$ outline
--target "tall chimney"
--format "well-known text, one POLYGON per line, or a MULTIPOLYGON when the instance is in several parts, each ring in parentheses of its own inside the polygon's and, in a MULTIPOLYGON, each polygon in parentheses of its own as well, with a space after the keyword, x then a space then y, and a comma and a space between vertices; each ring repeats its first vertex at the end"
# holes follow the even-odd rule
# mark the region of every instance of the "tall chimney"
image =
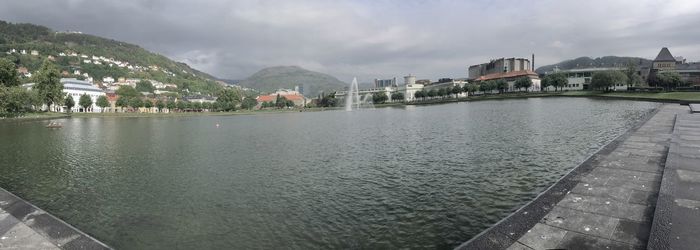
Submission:
POLYGON ((535 71, 535 54, 533 53, 532 55, 531 70, 534 71, 535 71))

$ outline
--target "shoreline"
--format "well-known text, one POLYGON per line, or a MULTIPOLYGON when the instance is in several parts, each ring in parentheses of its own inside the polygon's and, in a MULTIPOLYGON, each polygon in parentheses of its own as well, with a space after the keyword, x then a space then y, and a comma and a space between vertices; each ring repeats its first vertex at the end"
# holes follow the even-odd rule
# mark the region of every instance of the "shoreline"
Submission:
MULTIPOLYGON (((393 102, 373 105, 375 108, 388 107, 429 105, 453 103, 495 100, 562 97, 594 98, 603 99, 641 101, 665 103, 678 103, 682 104, 695 103, 700 103, 700 92, 669 92, 647 93, 625 92, 608 92, 582 91, 562 91, 560 92, 519 92, 499 94, 493 94, 455 98, 436 99, 406 102, 393 102)), ((329 107, 327 108, 314 108, 294 109, 286 110, 282 109, 264 110, 242 110, 231 112, 189 112, 167 113, 135 113, 117 112, 95 113, 54 113, 50 112, 34 113, 30 113, 23 117, 12 117, 0 118, 0 121, 27 121, 46 120, 68 118, 118 117, 128 118, 151 117, 180 117, 203 116, 223 116, 267 114, 315 112, 334 110, 343 110, 343 107, 329 107)))

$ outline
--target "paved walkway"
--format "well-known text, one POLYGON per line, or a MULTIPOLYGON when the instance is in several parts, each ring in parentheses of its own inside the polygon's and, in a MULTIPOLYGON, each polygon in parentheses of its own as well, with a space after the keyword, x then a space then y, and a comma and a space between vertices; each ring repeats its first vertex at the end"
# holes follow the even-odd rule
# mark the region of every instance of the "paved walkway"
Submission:
POLYGON ((648 245, 648 249, 700 249, 700 114, 685 114, 677 116, 676 122, 664 172, 662 183, 654 217, 652 231, 648 245))
POLYGON ((655 207, 674 124, 676 114, 690 113, 688 107, 675 104, 666 104, 649 120, 637 130, 633 132, 613 150, 609 152, 600 152, 593 160, 593 167, 591 171, 582 175, 577 184, 537 223, 511 245, 507 249, 550 249, 554 248, 571 249, 645 249, 649 238, 655 207))
POLYGON ((27 202, 5 190, 0 187, 0 250, 9 249, 110 249, 109 247, 75 228, 27 202))

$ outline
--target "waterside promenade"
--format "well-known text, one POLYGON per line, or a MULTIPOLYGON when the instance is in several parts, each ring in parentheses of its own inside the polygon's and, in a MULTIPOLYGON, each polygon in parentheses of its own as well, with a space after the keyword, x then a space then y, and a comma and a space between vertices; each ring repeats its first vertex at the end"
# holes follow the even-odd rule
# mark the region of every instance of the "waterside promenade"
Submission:
POLYGON ((111 249, 106 245, 57 218, 5 190, 0 187, 0 249, 111 249))
POLYGON ((691 115, 688 107, 675 104, 663 104, 650 119, 608 145, 559 181, 531 202, 497 224, 457 248, 460 249, 644 249, 648 247, 652 249, 695 249, 700 242, 696 235, 700 230, 700 168, 700 115, 691 115))

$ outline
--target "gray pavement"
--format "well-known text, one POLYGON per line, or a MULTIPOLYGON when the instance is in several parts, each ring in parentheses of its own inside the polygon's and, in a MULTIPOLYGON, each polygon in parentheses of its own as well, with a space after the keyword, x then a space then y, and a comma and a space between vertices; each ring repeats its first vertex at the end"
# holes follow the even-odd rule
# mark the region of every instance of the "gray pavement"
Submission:
MULTIPOLYGON (((646 249, 651 231, 657 199, 664 171, 668 149, 670 145, 676 114, 689 114, 689 107, 676 104, 666 104, 661 107, 658 112, 639 128, 633 132, 611 151, 598 153, 593 160, 592 169, 578 178, 578 182, 538 222, 510 245, 507 249, 549 249, 553 248, 572 249, 646 249)), ((699 175, 687 175, 695 179, 699 175)))
POLYGON ((7 191, 0 187, 0 250, 11 249, 110 249, 109 247, 77 229, 7 191))
POLYGON ((700 114, 683 114, 677 116, 672 139, 669 151, 653 222, 652 231, 647 249, 700 249, 700 114))

